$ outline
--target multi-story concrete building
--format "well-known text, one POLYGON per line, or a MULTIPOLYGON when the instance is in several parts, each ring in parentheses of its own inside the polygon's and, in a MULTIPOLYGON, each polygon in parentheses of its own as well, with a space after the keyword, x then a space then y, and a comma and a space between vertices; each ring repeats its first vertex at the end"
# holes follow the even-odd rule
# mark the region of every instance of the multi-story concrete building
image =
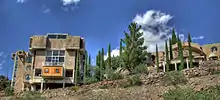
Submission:
MULTIPOLYGON (((220 56, 220 43, 209 44, 201 45, 200 45, 196 43, 191 43, 193 59, 193 62, 194 66, 198 66, 205 60, 219 60, 220 56)), ((178 55, 178 48, 177 44, 173 44, 175 45, 172 45, 173 57, 171 60, 170 70, 177 70, 179 69, 180 61, 178 55)), ((185 66, 184 66, 185 68, 189 68, 189 55, 188 48, 189 50, 188 42, 184 42, 182 43, 183 49, 183 53, 185 66)), ((160 51, 159 54, 159 65, 161 70, 164 71, 166 70, 165 53, 164 51, 160 51)), ((156 52, 154 52, 152 56, 152 59, 155 64, 156 62, 156 52)), ((156 67, 156 66, 157 65, 153 66, 156 67)), ((170 55, 169 56, 170 58, 170 55)))
POLYGON ((73 84, 74 82, 74 74, 76 63, 76 56, 80 57, 79 63, 80 61, 80 67, 81 77, 83 72, 85 44, 84 38, 83 38, 79 36, 71 36, 67 34, 62 34, 50 33, 45 36, 32 36, 30 39, 29 47, 30 53, 22 51, 17 51, 19 52, 14 53, 12 57, 14 61, 14 68, 13 73, 12 84, 11 85, 15 87, 15 92, 17 91, 18 92, 22 91, 27 88, 27 89, 36 90, 41 90, 51 88, 65 87, 65 85, 73 84))

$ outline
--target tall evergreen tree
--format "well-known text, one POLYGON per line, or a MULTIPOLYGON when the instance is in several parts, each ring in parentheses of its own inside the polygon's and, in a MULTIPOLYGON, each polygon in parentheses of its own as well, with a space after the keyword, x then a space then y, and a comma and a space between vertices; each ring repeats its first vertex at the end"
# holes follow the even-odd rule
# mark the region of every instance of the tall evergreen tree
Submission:
POLYGON ((156 62, 157 72, 159 72, 159 60, 158 47, 156 43, 156 62))
POLYGON ((188 42, 189 50, 188 48, 189 52, 189 56, 190 64, 191 69, 193 67, 193 63, 192 59, 193 61, 192 51, 191 42, 192 42, 190 34, 188 34, 188 42))
POLYGON ((169 40, 169 48, 170 54, 169 52, 170 56, 170 60, 174 59, 173 58, 173 53, 172 46, 172 42, 170 38, 169 40))
MULTIPOLYGON (((109 43, 108 48, 108 66, 105 67, 108 67, 110 70, 111 66, 111 45, 109 43)), ((107 68, 107 70, 108 70, 108 69, 107 68)))
POLYGON ((120 39, 120 46, 119 50, 120 48, 119 53, 119 67, 122 67, 122 63, 123 65, 122 60, 122 48, 123 50, 122 43, 122 39, 120 39))
POLYGON ((103 72, 105 69, 104 56, 104 49, 103 47, 101 52, 100 59, 101 57, 100 62, 100 80, 104 80, 103 79, 104 72, 103 72))
POLYGON ((87 51, 85 51, 85 56, 84 67, 84 71, 83 80, 85 85, 86 83, 86 79, 88 76, 87 77, 88 73, 87 70, 88 72, 88 66, 87 59, 88 61, 87 57, 88 59, 88 55, 87 51))
POLYGON ((91 65, 91 55, 89 53, 88 64, 91 65))
POLYGON ((95 76, 99 81, 101 78, 101 51, 99 50, 97 55, 96 58, 96 63, 95 72, 95 76))
POLYGON ((178 40, 177 41, 177 36, 176 36, 174 28, 172 30, 172 44, 176 44, 178 40))
POLYGON ((180 65, 180 70, 183 70, 184 68, 184 64, 183 51, 181 40, 180 40, 178 36, 178 44, 179 58, 181 62, 180 65))
POLYGON ((148 54, 146 50, 148 48, 145 46, 143 46, 144 40, 143 36, 142 38, 143 33, 141 31, 140 33, 141 26, 139 26, 135 23, 131 23, 128 27, 129 29, 129 33, 125 32, 123 33, 125 33, 125 37, 122 41, 125 45, 124 49, 123 47, 124 52, 122 54, 122 61, 123 59, 124 68, 131 72, 135 70, 132 70, 138 65, 145 63, 146 63, 147 57, 148 54))
POLYGON ((169 55, 168 50, 167 41, 165 41, 165 50, 166 62, 166 71, 169 71, 169 64, 170 66, 169 61, 169 55))
POLYGON ((80 54, 79 51, 77 51, 76 60, 75 74, 75 87, 77 85, 79 81, 79 76, 80 78, 79 73, 79 58, 80 54))

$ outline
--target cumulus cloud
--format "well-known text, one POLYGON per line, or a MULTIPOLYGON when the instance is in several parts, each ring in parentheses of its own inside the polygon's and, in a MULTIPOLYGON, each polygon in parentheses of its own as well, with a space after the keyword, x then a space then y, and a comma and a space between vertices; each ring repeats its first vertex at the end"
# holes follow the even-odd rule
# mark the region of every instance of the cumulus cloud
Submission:
MULTIPOLYGON (((111 53, 111 57, 112 57, 115 56, 113 57, 119 56, 119 50, 120 52, 119 47, 117 47, 117 48, 112 50, 111 53)), ((108 57, 108 52, 105 56, 104 54, 104 59, 105 61, 108 57)))
POLYGON ((26 0, 17 0, 17 3, 22 3, 26 2, 26 0))
POLYGON ((81 1, 79 0, 62 0, 64 6, 65 5, 77 4, 81 1))
POLYGON ((142 26, 142 29, 139 31, 143 32, 143 36, 145 40, 144 43, 144 45, 148 47, 148 51, 151 52, 155 52, 156 48, 155 48, 157 43, 159 51, 165 50, 164 49, 164 41, 171 37, 171 33, 172 27, 168 25, 169 21, 174 17, 168 14, 164 13, 163 13, 159 11, 151 10, 150 10, 143 14, 137 14, 133 20, 133 21, 137 23, 137 24, 142 26))

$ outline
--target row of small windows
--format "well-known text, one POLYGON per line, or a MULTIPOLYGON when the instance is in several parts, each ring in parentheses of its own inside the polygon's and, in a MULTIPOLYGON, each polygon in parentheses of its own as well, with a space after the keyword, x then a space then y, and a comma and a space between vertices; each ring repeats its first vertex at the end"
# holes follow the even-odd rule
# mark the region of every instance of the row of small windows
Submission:
POLYGON ((47 37, 51 39, 66 39, 67 35, 48 35, 47 37))

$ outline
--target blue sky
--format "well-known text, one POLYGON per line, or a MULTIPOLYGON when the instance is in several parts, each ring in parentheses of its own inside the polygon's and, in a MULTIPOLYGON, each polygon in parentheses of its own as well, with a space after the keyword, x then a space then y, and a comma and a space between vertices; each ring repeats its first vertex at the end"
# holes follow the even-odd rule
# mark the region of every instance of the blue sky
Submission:
MULTIPOLYGON (((189 31, 196 42, 201 44, 219 42, 220 30, 220 16, 219 7, 220 1, 218 0, 146 0, 62 0, 20 0, 19 2, 16 0, 0 0, 0 74, 6 75, 8 69, 9 76, 11 76, 13 62, 10 57, 11 53, 21 49, 28 50, 29 37, 36 34, 43 35, 49 32, 64 33, 69 33, 72 35, 79 35, 84 37, 86 41, 86 47, 94 59, 98 49, 104 47, 105 51, 109 43, 111 44, 113 49, 117 48, 119 44, 119 41, 124 35, 123 31, 126 31, 130 22, 134 21, 143 26, 143 31, 145 35, 146 43, 153 51, 154 44, 161 44, 163 40, 170 36, 169 31, 170 28, 174 27, 181 36, 186 35, 189 31), (68 1, 70 2, 63 2, 68 1)), ((114 53, 117 53, 117 50, 113 50, 114 53)), ((160 48, 163 49, 162 44, 160 48)))

